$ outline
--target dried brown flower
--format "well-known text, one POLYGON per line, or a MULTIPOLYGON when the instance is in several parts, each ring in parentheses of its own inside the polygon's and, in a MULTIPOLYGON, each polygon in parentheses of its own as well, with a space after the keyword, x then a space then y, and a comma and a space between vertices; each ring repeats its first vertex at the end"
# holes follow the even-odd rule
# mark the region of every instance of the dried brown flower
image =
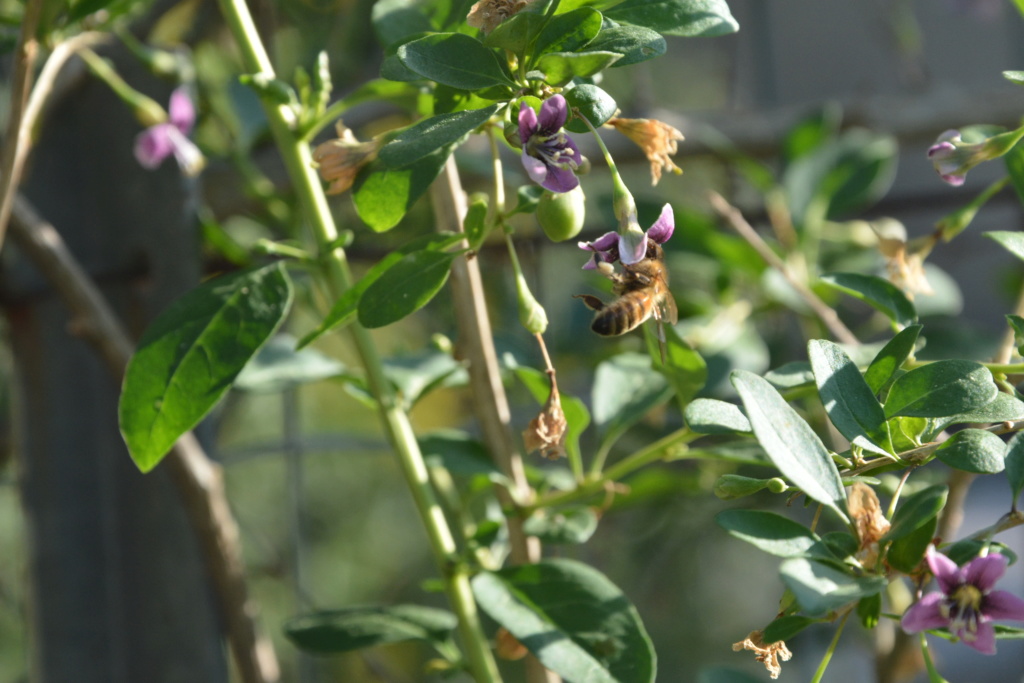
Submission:
POLYGON ((902 290, 912 301, 915 294, 931 295, 935 294, 924 273, 924 262, 935 243, 935 235, 928 235, 908 241, 905 227, 899 222, 893 219, 882 219, 870 223, 879 240, 878 250, 886 260, 889 281, 902 290))
POLYGON ((339 120, 336 125, 337 138, 318 145, 312 154, 322 180, 330 183, 327 194, 341 194, 350 188, 361 168, 375 159, 380 145, 376 141, 359 142, 351 131, 339 120))
POLYGON ((683 171, 669 157, 678 151, 678 142, 685 140, 680 131, 668 124, 655 119, 634 119, 614 117, 606 123, 625 135, 642 149, 651 164, 652 185, 657 185, 664 169, 680 175, 683 171))
POLYGON ((545 458, 552 459, 565 456, 565 441, 567 425, 564 413, 560 403, 560 396, 556 385, 552 379, 552 388, 548 399, 541 411, 529 424, 522 436, 528 453, 538 449, 545 458))
POLYGON ((479 0, 471 8, 466 20, 470 27, 479 28, 486 34, 492 31, 505 20, 523 10, 535 0, 479 0))
POLYGON ((764 643, 762 630, 754 630, 745 639, 732 645, 733 651, 750 650, 754 652, 756 660, 764 664, 772 679, 777 679, 781 673, 781 666, 780 661, 789 661, 792 657, 792 653, 788 649, 783 640, 768 644, 764 643))
POLYGON ((874 566, 878 559, 879 548, 878 541, 890 528, 890 522, 886 519, 875 491, 870 486, 857 482, 851 488, 848 498, 848 508, 857 530, 860 547, 857 557, 865 567, 874 566))

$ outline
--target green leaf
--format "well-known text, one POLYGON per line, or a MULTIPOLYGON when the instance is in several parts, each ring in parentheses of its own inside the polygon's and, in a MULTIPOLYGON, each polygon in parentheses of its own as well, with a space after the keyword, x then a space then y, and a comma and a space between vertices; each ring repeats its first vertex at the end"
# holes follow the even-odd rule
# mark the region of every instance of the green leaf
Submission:
POLYGON ((980 429, 963 429, 939 446, 935 454, 938 459, 951 467, 964 471, 980 474, 995 474, 1004 470, 1004 455, 1006 446, 1000 437, 986 430, 980 429))
POLYGON ((1018 353, 1021 353, 1024 348, 1024 317, 1010 314, 1005 316, 1014 333, 1015 341, 1017 347, 1018 353))
POLYGON ((791 361, 767 372, 764 376, 772 385, 780 389, 794 389, 814 384, 814 376, 809 361, 791 361))
POLYGON ((952 416, 937 419, 933 422, 930 433, 935 436, 951 425, 976 423, 985 424, 1024 420, 1024 402, 1006 393, 999 392, 994 400, 982 408, 952 416))
POLYGON ((213 407, 228 390, 239 373, 282 323, 290 307, 293 295, 291 283, 281 262, 266 267, 238 272, 206 283, 186 294, 170 305, 144 333, 127 369, 119 405, 120 430, 133 459, 143 473, 156 466, 180 436, 195 426, 213 407))
POLYGON ((665 364, 661 359, 661 350, 655 333, 648 324, 643 327, 644 336, 653 367, 665 376, 674 390, 681 409, 684 410, 696 394, 705 386, 707 379, 707 366, 703 358, 684 340, 679 335, 671 325, 665 325, 661 327, 665 337, 665 364))
POLYGON ((410 409, 423 397, 433 390, 442 386, 457 386, 467 384, 468 376, 464 364, 457 361, 449 354, 436 351, 426 351, 419 354, 389 359, 384 362, 384 375, 394 386, 406 407, 410 409))
POLYGON ((959 566, 963 565, 980 554, 983 549, 987 552, 1002 554, 1008 558, 1010 565, 1015 564, 1018 558, 1015 552, 1003 543, 987 539, 976 539, 968 538, 941 548, 941 552, 945 554, 959 566))
POLYGON ((843 521, 847 521, 845 509, 845 491, 837 469, 824 445, 810 427, 767 381, 748 371, 736 370, 731 373, 731 381, 742 399, 746 413, 758 440, 781 473, 810 498, 832 509, 843 521))
POLYGON ((691 402, 687 407, 684 413, 684 418, 687 425, 692 431, 702 434, 752 433, 752 427, 748 419, 736 405, 719 400, 699 398, 691 402))
POLYGON ((430 80, 464 90, 478 90, 498 85, 515 86, 493 51, 472 37, 459 33, 438 33, 414 40, 399 47, 397 53, 398 58, 406 67, 430 80))
POLYGON ((279 334, 271 339, 249 362, 235 380, 234 385, 236 389, 255 392, 279 392, 285 389, 299 384, 317 381, 346 374, 346 367, 338 361, 312 349, 297 350, 295 338, 287 334, 279 334))
MULTIPOLYGON (((591 418, 590 413, 583 401, 576 397, 560 391, 560 396, 563 412, 566 419, 567 427, 565 446, 568 454, 578 458, 580 454, 579 441, 582 434, 590 424, 591 418)), ((547 374, 536 369, 523 366, 513 365, 512 367, 517 377, 529 390, 539 405, 543 405, 547 401, 550 390, 550 381, 547 374)))
POLYGON ((381 0, 375 2, 371 11, 371 20, 381 44, 386 47, 400 42, 420 33, 430 32, 436 29, 425 12, 417 4, 414 0, 381 0))
POLYGON ((497 112, 498 104, 483 109, 471 110, 438 115, 419 122, 402 131, 380 149, 379 159, 390 168, 399 168, 409 165, 460 141, 472 131, 485 123, 497 112))
POLYGON ((851 444, 880 455, 888 455, 891 448, 887 431, 882 427, 886 417, 881 406, 857 367, 837 344, 824 340, 812 340, 808 346, 808 352, 822 403, 833 425, 851 444))
POLYGON ((881 605, 882 607, 881 593, 859 599, 857 607, 857 613, 859 620, 864 627, 868 629, 873 629, 878 625, 881 615, 881 605))
POLYGON ((1013 83, 1020 85, 1024 85, 1024 71, 1007 70, 1002 72, 1003 77, 1013 83))
POLYGON ((488 204, 488 195, 481 193, 475 193, 470 199, 466 215, 463 221, 463 227, 471 250, 479 249, 487 235, 490 227, 487 222, 488 204))
POLYGON ((441 232, 423 236, 412 241, 387 255, 366 272, 364 276, 344 293, 332 306, 328 314, 318 327, 303 337, 299 342, 297 348, 302 349, 323 334, 351 320, 356 314, 359 300, 368 287, 405 255, 422 250, 440 251, 462 240, 462 235, 449 232, 441 232))
POLYGON ((534 58, 546 53, 569 53, 576 52, 587 46, 600 33, 603 19, 600 12, 588 7, 582 7, 566 13, 557 15, 548 21, 537 38, 531 51, 534 58))
POLYGON ((886 417, 900 416, 923 417, 943 417, 979 409, 994 401, 998 392, 990 371, 980 363, 964 360, 942 360, 913 369, 897 378, 893 383, 884 406, 886 417))
POLYGON ((893 516, 891 528, 880 540, 887 541, 899 539, 909 535, 931 520, 935 518, 945 505, 948 493, 948 486, 941 484, 936 484, 927 487, 910 496, 906 497, 893 516))
POLYGON ((877 354, 865 372, 864 378, 873 393, 877 394, 883 391, 895 377, 899 369, 913 351, 921 329, 922 325, 910 325, 894 336, 877 354))
POLYGON ((444 166, 452 150, 447 148, 429 154, 411 165, 397 169, 390 168, 378 158, 359 173, 352 194, 353 203, 360 218, 376 232, 384 232, 396 226, 418 198, 425 194, 444 166))
MULTIPOLYGON (((582 84, 567 90, 563 93, 570 110, 578 110, 579 114, 586 118, 595 128, 599 128, 613 116, 617 110, 617 103, 611 96, 598 86, 589 84, 582 84)), ((569 131, 579 133, 589 133, 589 129, 583 121, 574 116, 565 126, 569 131)))
POLYGON ((835 139, 840 129, 842 117, 842 111, 840 106, 834 102, 823 105, 817 110, 800 121, 786 133, 783 143, 783 156, 787 164, 809 154, 835 139))
POLYGON ((938 516, 933 516, 917 529, 894 541, 886 554, 886 561, 891 567, 908 574, 913 573, 920 564, 924 556, 928 546, 934 538, 938 523, 938 516))
POLYGON ((763 639, 766 644, 790 639, 808 627, 820 621, 801 615, 787 615, 776 619, 767 625, 763 631, 763 639))
POLYGON ((553 86, 561 86, 566 84, 574 78, 583 78, 591 76, 610 66, 622 56, 617 53, 598 51, 589 51, 580 53, 568 53, 564 52, 548 53, 542 56, 536 64, 536 69, 544 73, 544 81, 553 86))
POLYGON ((587 507, 557 510, 547 509, 538 510, 523 523, 523 532, 528 535, 538 537, 542 543, 569 544, 581 544, 589 540, 597 528, 598 518, 593 508, 587 507))
POLYGON ((753 545, 766 553, 785 558, 807 556, 810 549, 821 542, 818 536, 806 527, 781 515, 775 513, 750 510, 727 510, 716 514, 716 522, 731 535, 753 545))
POLYGON ((780 568, 780 575, 784 584, 792 591, 802 609, 811 616, 819 616, 865 597, 876 594, 885 589, 888 582, 885 577, 869 575, 860 577, 853 577, 828 565, 802 558, 793 558, 783 562, 780 568))
POLYGON ((886 280, 875 276, 852 273, 834 273, 821 276, 821 281, 830 286, 870 305, 884 314, 901 327, 906 327, 917 322, 917 315, 913 305, 902 291, 886 280))
POLYGON ((544 17, 540 14, 526 10, 514 15, 501 23, 489 34, 484 39, 483 44, 487 47, 499 48, 521 56, 544 25, 544 17))
POLYGON ((667 49, 666 41, 658 32, 647 28, 626 24, 606 28, 600 32, 595 40, 588 45, 589 50, 607 51, 622 54, 622 58, 615 62, 613 68, 636 64, 664 55, 667 49))
POLYGON ((1012 499, 1015 503, 1024 487, 1024 432, 1017 432, 1006 445, 1006 449, 1004 459, 1006 475, 1012 492, 1012 499))
POLYGON ((382 327, 402 319, 422 307, 434 297, 447 280, 452 263, 458 254, 425 250, 405 255, 370 284, 360 297, 357 309, 360 324, 368 328, 382 327))
POLYGON ((495 483, 507 484, 508 480, 493 463, 486 448, 468 434, 459 430, 445 429, 425 434, 417 439, 424 459, 430 467, 443 467, 454 475, 469 476, 483 475, 495 483))
POLYGON ((472 579, 473 592, 482 609, 507 630, 539 659, 544 666, 571 682, 602 683, 651 683, 655 680, 656 656, 649 638, 635 609, 621 591, 597 570, 576 561, 561 559, 517 566, 495 572, 482 572, 472 579))
POLYGON ((617 22, 622 22, 648 28, 663 34, 687 37, 713 37, 733 33, 739 30, 739 25, 731 14, 725 0, 626 0, 605 11, 605 16, 617 22))
POLYGON ((599 364, 595 373, 592 395, 593 420, 601 435, 602 445, 614 441, 653 408, 667 401, 672 396, 672 389, 665 377, 651 367, 651 359, 645 355, 625 352, 599 364))
POLYGON ((1024 233, 1017 231, 990 231, 983 234, 999 243, 1001 245, 1017 258, 1024 259, 1024 233))
POLYGON ((414 640, 433 642, 447 642, 457 624, 456 616, 446 610, 414 605, 395 605, 384 607, 359 607, 340 610, 319 612, 298 617, 287 622, 284 629, 289 640, 301 650, 318 654, 337 654, 384 644, 414 640))

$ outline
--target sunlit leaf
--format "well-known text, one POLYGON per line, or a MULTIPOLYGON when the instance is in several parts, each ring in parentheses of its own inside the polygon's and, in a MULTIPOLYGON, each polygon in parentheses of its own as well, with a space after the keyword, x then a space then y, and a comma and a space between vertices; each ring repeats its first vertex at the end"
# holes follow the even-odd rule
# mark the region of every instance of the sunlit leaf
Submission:
POLYGON ((995 400, 998 391, 995 385, 990 371, 980 363, 964 360, 945 360, 932 363, 913 369, 897 378, 893 383, 884 406, 886 417, 900 416, 923 417, 944 417, 982 408, 995 400))
POLYGON ((785 560, 780 568, 780 575, 784 584, 792 591, 801 607, 809 616, 818 616, 856 601, 863 597, 876 594, 885 589, 888 581, 885 577, 868 575, 856 577, 836 569, 832 566, 811 560, 799 558, 785 560))
POLYGON ((957 432, 939 446, 935 453, 938 459, 951 467, 968 472, 980 474, 995 474, 1003 471, 1005 467, 1004 461, 1005 445, 1000 437, 986 430, 978 429, 964 429, 957 432))
POLYGON ((725 0, 626 0, 615 5, 604 12, 605 16, 616 21, 645 27, 666 35, 690 37, 700 36, 705 37, 719 36, 733 33, 739 30, 739 25, 731 13, 725 0))

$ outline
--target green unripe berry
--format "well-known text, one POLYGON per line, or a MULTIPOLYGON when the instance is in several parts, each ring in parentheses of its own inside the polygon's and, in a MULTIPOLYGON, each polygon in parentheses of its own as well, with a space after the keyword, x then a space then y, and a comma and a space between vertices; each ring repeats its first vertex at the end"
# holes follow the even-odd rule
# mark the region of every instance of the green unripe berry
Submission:
POLYGON ((574 238, 580 233, 583 227, 585 216, 585 198, 581 185, 566 193, 554 193, 546 190, 542 195, 539 201, 536 212, 537 219, 544 232, 552 241, 559 242, 574 238))

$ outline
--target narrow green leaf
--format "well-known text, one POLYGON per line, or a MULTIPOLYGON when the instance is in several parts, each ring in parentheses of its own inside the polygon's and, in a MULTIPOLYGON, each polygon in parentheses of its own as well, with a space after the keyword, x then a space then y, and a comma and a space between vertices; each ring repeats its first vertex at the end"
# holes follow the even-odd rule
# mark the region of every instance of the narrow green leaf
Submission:
POLYGON ((915 530, 895 540, 891 545, 886 555, 886 562, 892 567, 899 571, 910 574, 915 571, 923 559, 928 546, 934 538, 938 523, 938 516, 933 516, 915 530))
POLYGON ((301 650, 318 654, 337 654, 388 643, 416 640, 431 642, 445 642, 450 640, 452 631, 457 625, 457 618, 449 611, 417 605, 397 605, 384 607, 361 607, 315 613, 298 617, 287 622, 284 629, 289 640, 301 650))
POLYGON ((808 346, 808 352, 822 403, 831 421, 838 431, 854 445, 880 455, 888 455, 891 448, 887 432, 882 428, 885 417, 884 411, 857 367, 837 344, 824 340, 812 340, 808 346))
POLYGON ((475 193, 470 199, 463 225, 470 249, 479 249, 487 235, 490 227, 487 222, 488 204, 488 195, 481 193, 475 193))
POLYGON ((1013 83, 1020 85, 1024 85, 1024 71, 1007 70, 1002 72, 1003 77, 1013 83))
POLYGON ((767 381, 748 371, 736 370, 731 375, 731 381, 742 399, 746 413, 758 440, 781 473, 810 498, 832 509, 843 521, 847 521, 845 509, 845 491, 837 469, 824 445, 810 427, 767 381))
POLYGON ((452 263, 457 254, 433 251, 419 251, 405 255, 370 284, 359 299, 357 311, 359 321, 364 327, 371 328, 381 327, 397 321, 416 311, 430 301, 447 281, 452 263))
POLYGON ((536 63, 536 69, 543 73, 547 84, 554 86, 561 86, 566 84, 574 78, 583 78, 591 76, 610 66, 622 56, 617 53, 598 51, 589 51, 580 53, 557 52, 544 54, 536 63))
POLYGON ((1024 487, 1024 432, 1017 432, 1007 444, 1004 458, 1006 475, 1012 492, 1012 499, 1015 503, 1024 487))
POLYGON ((674 390, 681 409, 684 410, 697 393, 705 386, 707 379, 707 366, 700 354, 681 338, 672 326, 664 325, 661 329, 665 336, 665 364, 661 359, 661 348, 651 325, 643 325, 643 331, 645 340, 653 367, 665 376, 674 390))
POLYGON ((534 43, 531 52, 535 57, 548 53, 567 53, 576 52, 587 46, 601 32, 602 20, 601 13, 589 7, 582 7, 566 13, 557 15, 548 21, 534 43))
POLYGON ((997 242, 1001 245, 1017 258, 1024 259, 1024 233, 1017 231, 990 231, 983 234, 997 242))
POLYGON ((1010 314, 1005 316, 1014 333, 1015 338, 1015 342, 1017 346, 1018 353, 1021 353, 1024 348, 1024 317, 1010 314))
POLYGON ((887 533, 882 537, 883 541, 896 540, 907 536, 937 516, 945 505, 948 493, 948 486, 941 484, 936 484, 927 487, 904 499, 893 516, 892 525, 887 533))
POLYGON ((787 615, 776 619, 767 625, 763 631, 763 639, 766 644, 790 639, 808 627, 820 621, 801 615, 787 615))
POLYGON ((719 400, 698 398, 691 402, 687 407, 684 413, 684 418, 688 426, 692 431, 703 434, 752 433, 752 427, 748 419, 736 405, 719 400))
POLYGON ((727 510, 716 514, 716 522, 731 535, 749 543, 767 553, 780 557, 804 557, 812 547, 821 542, 818 536, 806 527, 781 515, 775 513, 751 510, 727 510))
POLYGON ((353 319, 356 314, 359 300, 362 295, 371 284, 405 255, 421 250, 429 250, 440 251, 462 240, 462 235, 448 232, 441 232, 423 236, 412 241, 387 255, 376 264, 357 282, 351 287, 335 302, 327 315, 317 328, 306 335, 299 341, 297 348, 302 349, 323 334, 353 319))
POLYGON ((893 382, 884 407, 887 419, 896 416, 927 417, 943 417, 980 409, 995 400, 998 390, 988 369, 980 363, 964 360, 943 360, 916 368, 902 375, 893 382))
MULTIPOLYGON (((578 111, 580 115, 586 118, 595 128, 599 128, 613 116, 617 110, 617 103, 610 95, 598 86, 590 84, 582 84, 567 90, 563 93, 570 109, 578 111)), ((569 131, 579 133, 588 133, 589 129, 579 117, 574 117, 565 125, 569 131)))
POLYGON ((499 105, 495 104, 486 108, 438 115, 414 124, 400 133, 380 149, 379 159, 390 168, 399 168, 409 165, 460 141, 472 131, 482 125, 496 113, 499 105))
POLYGON ((626 24, 603 29, 595 40, 588 45, 589 50, 605 51, 623 54, 622 58, 615 62, 613 68, 636 64, 664 55, 667 49, 667 44, 664 38, 656 31, 643 27, 626 24))
POLYGON ((146 330, 127 368, 119 405, 120 430, 134 461, 141 471, 147 472, 157 465, 181 435, 194 427, 213 407, 228 390, 239 373, 282 323, 290 307, 293 295, 291 283, 281 262, 269 266, 235 273, 206 283, 175 301, 146 330))
POLYGON ((621 354, 599 364, 596 370, 592 392, 592 403, 593 419, 601 435, 602 443, 608 443, 616 439, 654 407, 667 401, 672 396, 672 389, 665 377, 651 367, 651 359, 644 354, 627 353, 621 354))
POLYGON ((1024 402, 1006 393, 999 392, 994 400, 982 408, 951 416, 934 420, 930 432, 931 436, 937 435, 951 425, 976 423, 977 424, 986 424, 1024 420, 1024 402))
POLYGON ((425 194, 434 180, 440 173, 452 151, 449 147, 427 155, 409 166, 397 169, 388 168, 380 159, 374 161, 358 175, 352 194, 353 203, 360 218, 376 232, 384 232, 398 225, 415 201, 425 194))
POLYGON ((939 446, 935 454, 938 459, 951 467, 968 472, 980 474, 995 474, 1004 470, 1004 455, 1006 446, 1000 437, 986 430, 978 429, 963 429, 939 446))
POLYGON ((464 90, 477 90, 499 85, 516 86, 502 67, 494 52, 472 37, 459 33, 438 33, 414 40, 399 47, 397 53, 398 58, 406 67, 430 80, 464 90))
POLYGON ((820 616, 865 597, 876 594, 885 589, 888 582, 885 577, 869 575, 860 577, 854 577, 828 565, 802 558, 793 558, 783 562, 780 568, 780 575, 784 584, 792 591, 802 609, 810 616, 820 616))
POLYGON ((739 25, 731 13, 725 0, 626 0, 605 11, 605 16, 615 21, 645 27, 666 35, 689 37, 713 37, 733 33, 739 30, 739 25))
POLYGON ((884 314, 901 327, 906 327, 917 322, 917 315, 913 305, 902 291, 886 280, 875 276, 852 273, 835 273, 821 276, 821 281, 830 286, 870 305, 884 314))
POLYGON ((895 377, 899 369, 913 351, 921 329, 922 325, 910 325, 894 336, 878 353, 869 366, 864 375, 865 380, 873 393, 877 394, 883 391, 886 387, 895 377))
POLYGON ((651 683, 655 680, 656 658, 651 642, 635 609, 619 589, 597 570, 579 562, 564 559, 517 566, 495 572, 481 572, 472 581, 474 594, 482 609, 508 630, 548 668, 569 681, 592 683, 651 683))

